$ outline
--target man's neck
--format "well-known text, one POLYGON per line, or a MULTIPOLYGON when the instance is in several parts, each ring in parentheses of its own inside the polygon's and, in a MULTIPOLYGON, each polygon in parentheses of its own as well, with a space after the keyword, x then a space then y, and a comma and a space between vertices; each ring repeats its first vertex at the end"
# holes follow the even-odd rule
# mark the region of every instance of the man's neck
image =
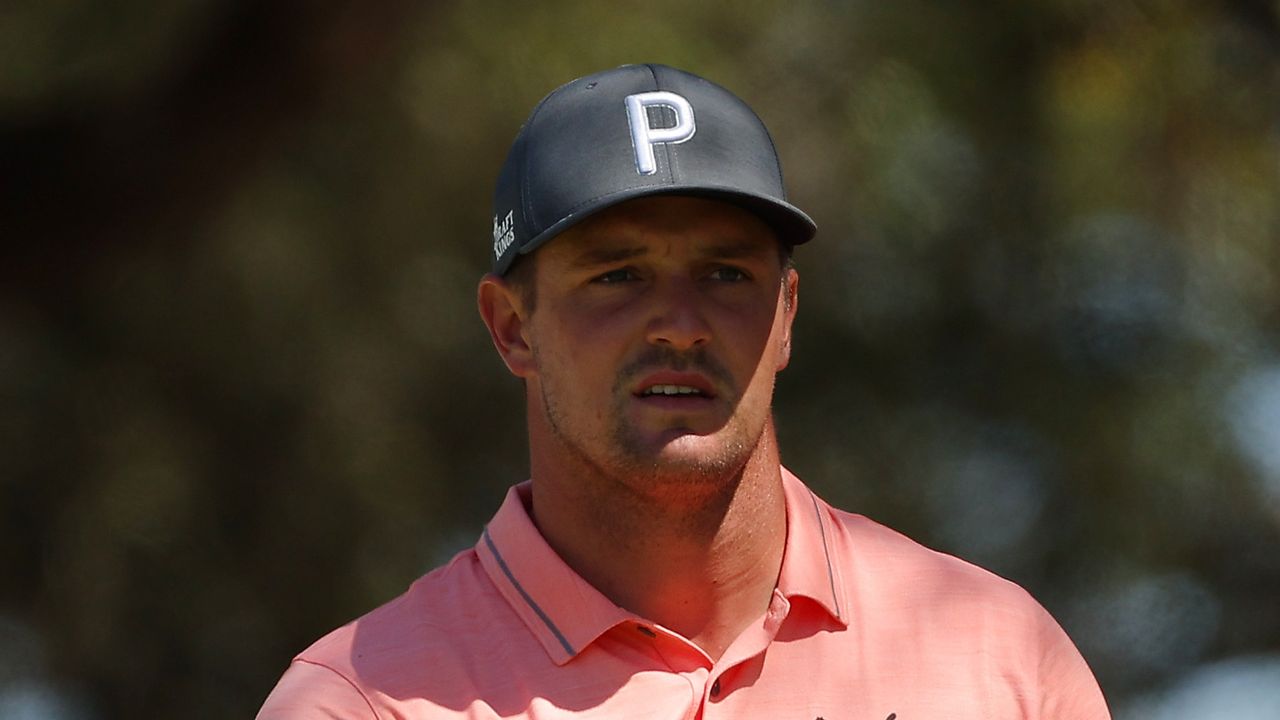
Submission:
POLYGON ((699 645, 714 661, 742 631, 766 612, 780 571, 786 532, 786 514, 776 444, 771 423, 741 472, 720 484, 690 483, 643 493, 626 488, 588 468, 534 468, 531 515, 549 544, 580 575, 619 606, 678 633, 699 645))

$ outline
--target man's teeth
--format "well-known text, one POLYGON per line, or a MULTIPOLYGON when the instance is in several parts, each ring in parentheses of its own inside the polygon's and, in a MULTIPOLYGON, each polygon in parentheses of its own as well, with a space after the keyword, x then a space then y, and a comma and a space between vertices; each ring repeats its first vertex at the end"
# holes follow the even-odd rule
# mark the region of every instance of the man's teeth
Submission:
POLYGON ((669 396, 678 395, 703 395, 702 391, 692 387, 679 385, 668 385, 655 385, 647 389, 644 393, 646 395, 665 395, 669 396))

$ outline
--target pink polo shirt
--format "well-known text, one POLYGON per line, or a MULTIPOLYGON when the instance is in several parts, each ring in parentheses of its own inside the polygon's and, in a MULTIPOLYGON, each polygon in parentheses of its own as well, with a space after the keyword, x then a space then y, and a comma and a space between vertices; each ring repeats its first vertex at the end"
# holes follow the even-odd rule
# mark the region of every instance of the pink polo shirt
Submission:
POLYGON ((476 545, 415 582, 404 595, 324 637, 295 658, 258 715, 258 719, 339 718, 417 719, 432 718, 686 718, 726 718, 858 720, 992 719, 1097 720, 1110 717, 1101 693, 1085 662, 1056 622, 1022 588, 960 560, 928 549, 864 517, 833 509, 784 469, 788 535, 780 576, 767 612, 743 632, 716 662, 683 637, 616 606, 571 570, 544 541, 527 514, 528 482, 513 488, 476 545))

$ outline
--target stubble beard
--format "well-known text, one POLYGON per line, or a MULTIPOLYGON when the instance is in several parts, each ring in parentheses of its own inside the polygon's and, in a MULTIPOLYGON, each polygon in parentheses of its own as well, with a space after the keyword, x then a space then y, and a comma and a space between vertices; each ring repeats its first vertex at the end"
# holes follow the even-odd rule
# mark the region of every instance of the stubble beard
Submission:
POLYGON ((637 493, 685 496, 702 495, 717 488, 728 490, 735 484, 747 462, 760 443, 767 425, 768 408, 763 418, 749 418, 735 412, 715 434, 715 441, 705 442, 711 436, 689 433, 657 446, 628 420, 628 403, 632 401, 629 382, 644 368, 659 364, 681 370, 693 368, 719 380, 723 390, 729 390, 733 384, 728 372, 703 357, 678 356, 673 353, 657 351, 639 359, 620 371, 611 393, 612 401, 609 422, 603 427, 575 427, 556 399, 571 389, 542 384, 541 397, 544 414, 553 435, 575 458, 603 480, 630 488, 637 493), (701 448, 669 448, 687 438, 701 448))

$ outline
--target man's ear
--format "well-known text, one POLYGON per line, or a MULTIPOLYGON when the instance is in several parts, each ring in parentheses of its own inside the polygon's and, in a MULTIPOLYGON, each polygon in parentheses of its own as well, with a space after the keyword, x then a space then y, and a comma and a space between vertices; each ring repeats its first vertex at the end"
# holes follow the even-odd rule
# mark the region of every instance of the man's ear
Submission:
POLYGON ((780 299, 783 304, 782 331, 781 342, 779 348, 779 355, 776 369, 780 371, 788 365, 791 353, 792 337, 792 326, 798 310, 798 285, 799 279, 798 272, 793 268, 786 268, 780 294, 780 299))
POLYGON ((532 353, 525 331, 527 318, 520 291, 503 277, 491 273, 486 275, 480 280, 477 292, 478 310, 489 331, 495 348, 512 374, 527 379, 536 370, 532 353))

